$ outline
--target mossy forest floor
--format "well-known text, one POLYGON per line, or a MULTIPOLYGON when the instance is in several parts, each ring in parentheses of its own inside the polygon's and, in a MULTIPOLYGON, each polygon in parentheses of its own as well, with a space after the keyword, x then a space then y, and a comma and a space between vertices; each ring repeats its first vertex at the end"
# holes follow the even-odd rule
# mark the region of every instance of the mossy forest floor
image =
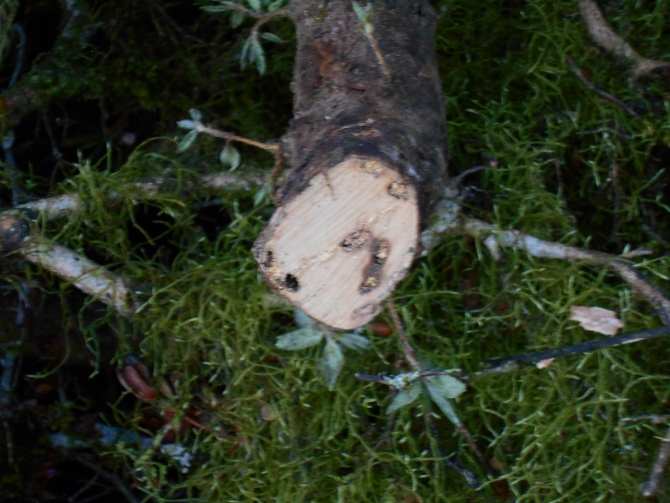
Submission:
MULTIPOLYGON (((175 125, 195 107, 212 126, 263 142, 281 136, 290 118, 293 26, 280 18, 261 28, 283 39, 281 43, 262 39, 268 70, 261 76, 253 65, 241 70, 239 56, 254 20, 248 18, 232 29, 229 15, 203 12, 204 1, 81 1, 86 15, 69 28, 62 3, 41 0, 19 3, 15 20, 26 31, 25 64, 21 78, 0 100, 3 111, 11 93, 30 95, 38 107, 26 106, 14 128, 16 168, 3 164, 1 206, 63 193, 78 193, 85 208, 64 219, 41 223, 38 232, 94 260, 134 283, 142 309, 126 318, 33 265, 9 256, 0 262, 0 357, 14 362, 13 384, 3 392, 0 444, 0 485, 12 501, 307 502, 646 501, 640 494, 668 425, 635 417, 670 414, 670 358, 664 338, 556 360, 548 369, 530 368, 474 381, 454 403, 459 415, 496 471, 494 480, 436 407, 421 400, 403 409, 390 421, 386 410, 392 398, 388 387, 355 379, 354 374, 400 373, 409 370, 397 338, 367 331, 372 349, 345 352, 345 365, 333 391, 327 389, 320 366, 321 346, 290 352, 274 347, 277 336, 297 329, 292 309, 275 301, 260 278, 249 249, 274 207, 269 197, 254 205, 257 189, 204 193, 196 182, 201 174, 228 170, 217 162, 223 141, 202 135, 183 153, 176 149, 185 132, 175 125), (115 374, 129 354, 147 363, 155 390, 161 378, 170 378, 173 395, 147 404, 123 390, 115 374), (475 491, 460 474, 442 463, 444 455, 475 473, 484 486, 475 491), (159 177, 165 180, 157 195, 137 195, 130 184, 159 177), (119 436, 108 442, 101 441, 102 424, 114 427, 119 436), (171 442, 185 449, 179 456, 163 448, 171 442), (426 425, 426 414, 434 416, 435 432, 426 425)), ((616 254, 649 247, 654 253, 631 260, 642 276, 667 291, 670 275, 670 91, 654 78, 632 81, 625 67, 592 44, 574 1, 438 0, 437 52, 448 109, 452 177, 476 165, 490 168, 464 179, 465 209, 471 216, 549 240, 616 254), (629 104, 637 118, 589 90, 574 76, 567 54, 595 85, 629 104)), ((508 251, 496 262, 480 241, 463 235, 450 237, 416 263, 393 297, 413 346, 425 368, 479 370, 479 361, 605 337, 569 321, 570 305, 598 306, 616 311, 627 333, 662 325, 657 313, 616 276, 598 267, 529 257, 524 251, 508 251)), ((670 2, 609 0, 601 4, 612 27, 646 57, 670 60, 670 2)), ((242 163, 235 173, 269 173, 274 160, 266 153, 241 145, 242 163)), ((0 87, 7 87, 17 59, 17 36, 0 21, 0 30, 7 43, 0 73, 0 87)), ((656 500, 670 502, 670 472, 656 500)))

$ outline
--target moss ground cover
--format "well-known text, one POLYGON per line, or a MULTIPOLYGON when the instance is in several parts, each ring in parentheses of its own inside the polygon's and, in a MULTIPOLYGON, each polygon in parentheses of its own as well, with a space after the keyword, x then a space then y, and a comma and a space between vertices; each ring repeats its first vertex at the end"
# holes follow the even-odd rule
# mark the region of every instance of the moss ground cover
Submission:
MULTIPOLYGON (((435 406, 422 399, 391 418, 385 411, 392 398, 387 387, 355 379, 354 374, 398 373, 408 369, 397 339, 366 332, 373 349, 345 352, 345 365, 333 392, 326 388, 321 369, 321 346, 290 352, 274 347, 277 337, 296 328, 292 310, 273 299, 258 274, 249 248, 273 209, 269 198, 254 206, 254 190, 205 195, 195 184, 199 175, 215 169, 221 141, 200 136, 186 152, 176 153, 177 122, 194 106, 218 127, 263 141, 280 135, 290 115, 291 26, 280 19, 267 26, 287 43, 266 45, 267 75, 259 76, 253 67, 240 71, 237 58, 251 23, 230 29, 227 16, 194 11, 177 30, 155 11, 157 27, 177 37, 180 51, 168 65, 162 59, 137 74, 114 73, 116 61, 97 61, 112 80, 81 82, 95 101, 122 95, 134 114, 112 108, 119 118, 143 117, 150 136, 165 135, 137 147, 133 154, 79 139, 77 167, 63 168, 51 182, 38 165, 19 165, 23 182, 37 195, 76 192, 88 203, 66 222, 44 223, 42 233, 124 275, 136 284, 142 309, 132 318, 123 318, 34 267, 3 267, 3 305, 10 310, 21 281, 27 281, 46 298, 60 299, 64 337, 81 338, 91 374, 111 374, 131 352, 148 364, 154 377, 170 377, 175 393, 153 405, 113 394, 99 420, 140 433, 150 444, 129 440, 92 448, 103 466, 118 473, 149 501, 494 501, 642 501, 638 485, 645 480, 667 425, 633 419, 641 414, 668 414, 670 363, 663 338, 558 360, 545 370, 530 368, 473 382, 454 406, 487 459, 494 460, 496 482, 487 477, 476 457, 435 406), (191 456, 188 469, 159 449, 165 432, 150 419, 169 409, 168 423, 191 456), (124 190, 130 183, 161 175, 170 179, 158 194, 143 197, 124 190), (476 491, 442 462, 445 454, 475 473, 485 485, 476 491), (150 84, 166 81, 173 92, 157 98, 150 84), (111 191, 122 193, 111 205, 105 195, 111 191), (187 415, 201 425, 181 424, 187 415), (424 420, 433 414, 436 432, 424 420)), ((452 176, 480 164, 489 168, 465 179, 465 210, 473 216, 544 239, 618 254, 637 248, 650 248, 654 254, 633 260, 639 272, 659 287, 668 289, 670 224, 670 128, 668 90, 652 79, 633 83, 620 63, 593 47, 573 1, 449 1, 434 2, 439 15, 437 49, 448 108, 452 176), (565 57, 569 54, 593 83, 632 106, 637 118, 588 90, 575 76, 565 57)), ((661 325, 657 314, 614 275, 597 267, 532 258, 522 251, 507 251, 497 263, 482 243, 467 236, 452 236, 419 261, 394 296, 409 337, 425 368, 477 370, 484 359, 572 344, 603 336, 585 331, 567 318, 572 305, 599 306, 617 311, 627 333, 661 325)), ((620 1, 604 4, 610 24, 644 55, 670 60, 669 11, 663 2, 620 1)), ((39 429, 78 435, 76 394, 52 402, 42 416, 61 419, 39 429)), ((271 158, 242 147, 243 170, 271 170, 271 158)), ((45 378, 68 369, 42 355, 37 373, 45 378)), ((20 337, 11 317, 3 316, 3 343, 20 337)), ((141 51, 141 34, 131 30, 121 47, 141 51)), ((117 17, 102 3, 92 15, 117 17)), ((141 18, 143 9, 127 2, 127 12, 141 18)), ((170 43, 158 36, 153 43, 159 53, 170 43)), ((3 205, 13 182, 4 176, 3 205)), ((669 501, 666 484, 657 501, 669 501)), ((156 2, 168 14, 174 4, 156 2)))

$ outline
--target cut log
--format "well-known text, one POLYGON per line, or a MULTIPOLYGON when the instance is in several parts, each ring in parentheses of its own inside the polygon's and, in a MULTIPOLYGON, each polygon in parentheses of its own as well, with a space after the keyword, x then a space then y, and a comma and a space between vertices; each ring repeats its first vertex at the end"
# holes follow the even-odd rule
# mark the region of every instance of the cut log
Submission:
POLYGON ((267 282, 315 320, 337 329, 348 330, 362 326, 379 312, 383 302, 407 272, 417 251, 419 234, 431 207, 443 190, 446 174, 446 141, 444 103, 434 52, 434 13, 427 1, 403 0, 377 0, 362 20, 349 1, 294 0, 288 8, 297 27, 298 46, 292 88, 294 95, 294 117, 283 141, 292 170, 278 197, 278 208, 254 245, 254 255, 267 282))

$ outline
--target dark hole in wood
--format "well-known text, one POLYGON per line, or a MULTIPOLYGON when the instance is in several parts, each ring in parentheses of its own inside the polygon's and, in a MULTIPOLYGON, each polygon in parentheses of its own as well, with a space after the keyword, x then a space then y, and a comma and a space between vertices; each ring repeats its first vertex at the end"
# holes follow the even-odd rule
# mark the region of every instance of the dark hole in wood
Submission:
POLYGON ((296 292, 300 289, 300 284, 297 278, 292 274, 286 274, 284 282, 286 287, 289 291, 296 292))
POLYGON ((273 263, 273 252, 269 250, 268 250, 266 255, 266 259, 262 264, 262 266, 266 269, 271 267, 273 263))
POLYGON ((359 292, 362 294, 368 293, 376 288, 379 284, 379 278, 375 276, 367 276, 359 288, 359 292))
POLYGON ((378 240, 373 250, 373 254, 372 263, 377 266, 382 266, 388 257, 390 247, 388 241, 384 240, 378 240))

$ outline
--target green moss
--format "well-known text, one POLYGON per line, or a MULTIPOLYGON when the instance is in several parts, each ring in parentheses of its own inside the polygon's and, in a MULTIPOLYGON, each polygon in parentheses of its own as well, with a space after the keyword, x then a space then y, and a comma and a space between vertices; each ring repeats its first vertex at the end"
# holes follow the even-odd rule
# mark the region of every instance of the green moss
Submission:
MULTIPOLYGON (((77 191, 86 202, 86 209, 64 223, 45 224, 44 232, 62 244, 92 256, 137 284, 142 308, 133 319, 120 319, 112 312, 102 313, 90 325, 109 323, 119 336, 119 356, 134 351, 150 364, 155 376, 172 376, 178 393, 166 407, 181 414, 191 404, 204 428, 187 427, 178 440, 195 455, 188 473, 156 449, 124 444, 105 449, 105 455, 133 469, 140 487, 158 501, 483 501, 495 497, 490 480, 479 492, 468 487, 464 478, 442 464, 440 448, 487 481, 479 462, 445 419, 438 417, 439 442, 425 424, 421 403, 401 409, 393 423, 384 412, 391 399, 388 388, 357 380, 353 373, 394 373, 406 368, 396 339, 370 335, 374 350, 346 353, 346 365, 334 392, 327 391, 321 372, 318 348, 286 353, 273 346, 277 336, 296 328, 289 308, 272 304, 249 250, 272 208, 253 208, 251 193, 226 195, 220 205, 229 222, 213 240, 195 223, 192 205, 200 197, 197 176, 214 165, 221 143, 200 137, 193 149, 177 156, 172 142, 147 147, 117 170, 82 162, 77 176, 60 186, 62 192, 77 191), (110 205, 106 194, 137 180, 168 174, 174 184, 154 196, 124 193, 110 205), (147 233, 144 213, 165 229, 147 233), (391 444, 377 445, 388 430, 391 444)), ((628 248, 651 247, 661 251, 670 238, 667 160, 670 136, 666 97, 654 85, 632 85, 619 64, 592 47, 573 1, 486 2, 440 1, 437 46, 447 102, 453 175, 482 163, 493 166, 481 174, 467 210, 504 228, 515 228, 544 239, 618 253, 628 248), (640 110, 636 119, 586 89, 575 77, 564 56, 569 53, 594 83, 640 110)), ((643 501, 637 487, 646 478, 665 426, 626 420, 634 415, 667 412, 668 359, 662 339, 564 359, 543 370, 533 368, 476 381, 454 405, 486 457, 502 465, 500 476, 518 502, 643 501)), ((432 367, 475 370, 484 359, 581 342, 597 337, 568 320, 570 305, 593 305, 618 310, 628 332, 659 325, 658 316, 615 276, 596 267, 530 258, 524 252, 506 252, 503 262, 494 261, 480 242, 454 235, 416 264, 394 296, 418 355, 432 367)), ((98 75, 90 67, 76 86, 97 90, 89 96, 125 96, 135 107, 160 111, 161 128, 178 135, 172 124, 190 107, 200 108, 221 128, 259 139, 274 138, 283 132, 290 110, 289 82, 293 54, 291 45, 268 48, 268 76, 240 70, 234 57, 243 42, 241 32, 228 32, 227 20, 214 17, 186 27, 190 36, 173 45, 173 58, 155 48, 145 54, 145 43, 133 29, 107 35, 135 59, 128 73, 119 58, 98 75), (216 49, 192 39, 197 26, 206 27, 216 49), (201 95, 186 89, 197 84, 201 95)), ((644 55, 670 59, 665 7, 626 1, 607 17, 644 55)), ((670 259, 662 253, 636 260, 636 268, 656 285, 667 288, 670 259)), ((73 84, 67 73, 36 72, 40 87, 56 93, 73 84)), ((160 434, 141 425, 142 408, 117 414, 120 421, 160 441, 160 434)), ((270 170, 269 158, 243 150, 244 163, 270 170)), ((290 24, 273 26, 285 38, 292 37, 290 24)), ((101 9, 95 16, 121 16, 101 9)), ((670 501, 662 490, 658 501, 670 501)))

